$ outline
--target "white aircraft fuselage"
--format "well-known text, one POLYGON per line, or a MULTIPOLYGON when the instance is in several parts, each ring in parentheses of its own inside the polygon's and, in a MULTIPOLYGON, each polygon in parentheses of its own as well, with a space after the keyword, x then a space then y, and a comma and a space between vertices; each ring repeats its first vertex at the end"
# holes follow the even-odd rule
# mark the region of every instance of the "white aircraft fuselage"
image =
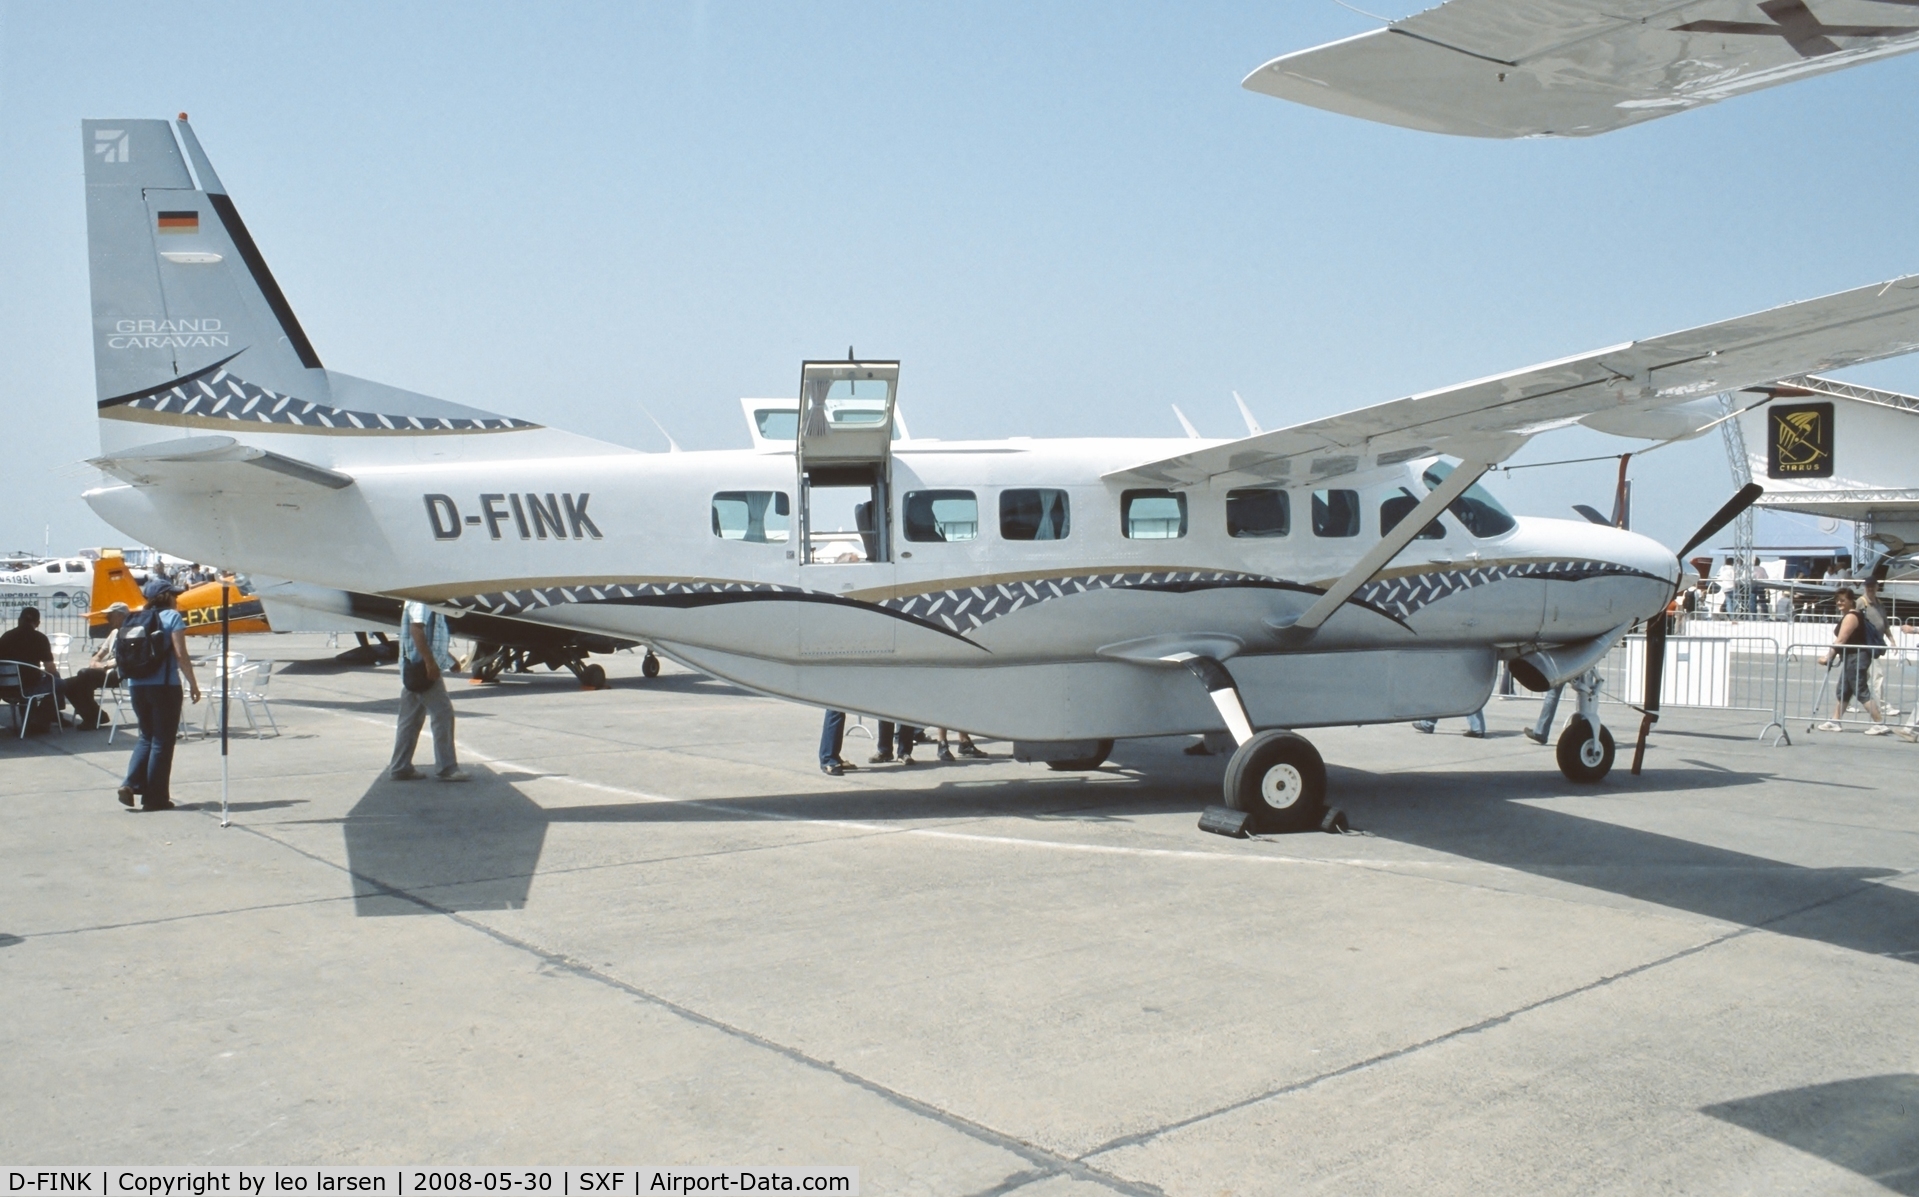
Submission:
MULTIPOLYGON (((1298 727, 1466 714, 1485 702, 1500 654, 1588 639, 1658 611, 1671 596, 1679 567, 1670 551, 1643 536, 1575 521, 1524 519, 1499 536, 1475 538, 1451 512, 1438 518, 1444 538, 1416 540, 1298 650, 1283 646, 1282 629, 1379 539, 1380 503, 1403 492, 1424 496, 1415 465, 1360 485, 1355 535, 1315 535, 1312 487, 1288 492, 1292 525, 1285 536, 1230 537, 1224 486, 1187 490, 1186 535, 1132 539, 1121 528, 1121 488, 1101 475, 1195 442, 1121 439, 1019 440, 972 442, 902 441, 892 448, 891 561, 802 562, 797 530, 758 541, 715 534, 716 494, 779 493, 797 511, 799 480, 793 451, 623 453, 358 466, 351 487, 328 491, 292 483, 205 519, 205 497, 162 486, 117 485, 88 493, 89 503, 113 525, 170 551, 343 589, 392 594, 645 641, 692 666, 767 693, 826 706, 1025 740, 1067 740, 1221 730, 1220 718, 1196 680, 1161 659, 1195 644, 1230 662, 1256 725, 1298 727), (970 540, 912 541, 900 524, 901 506, 917 491, 970 492, 980 517, 970 540), (1041 486, 1066 492, 1069 524, 1063 540, 1008 540, 998 533, 999 493, 1041 486)), ((260 446, 303 438, 253 435, 260 446)))

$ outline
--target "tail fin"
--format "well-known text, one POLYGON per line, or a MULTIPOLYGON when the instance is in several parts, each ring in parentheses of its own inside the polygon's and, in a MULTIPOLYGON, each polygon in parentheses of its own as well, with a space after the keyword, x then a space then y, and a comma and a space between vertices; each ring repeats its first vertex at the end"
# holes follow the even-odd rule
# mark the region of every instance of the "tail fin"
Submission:
POLYGON ((83 121, 97 390, 102 408, 155 394, 227 361, 256 387, 326 403, 330 393, 326 371, 183 116, 176 124, 155 120, 93 120, 83 121))
POLYGON ((103 458, 145 453, 157 443, 216 432, 321 468, 365 462, 627 452, 631 450, 325 369, 183 114, 178 120, 88 120, 83 122, 97 391, 103 458))
POLYGON ((132 610, 141 610, 145 604, 145 599, 121 553, 116 550, 104 550, 95 564, 92 574, 92 586, 89 623, 96 637, 104 634, 107 608, 116 602, 123 602, 132 610))

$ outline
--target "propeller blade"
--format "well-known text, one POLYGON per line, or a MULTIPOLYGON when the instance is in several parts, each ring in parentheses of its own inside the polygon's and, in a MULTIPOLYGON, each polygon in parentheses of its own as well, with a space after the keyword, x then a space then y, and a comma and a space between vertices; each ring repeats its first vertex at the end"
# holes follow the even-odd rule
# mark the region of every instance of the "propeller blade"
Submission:
POLYGON ((1640 773, 1650 731, 1657 720, 1663 679, 1663 669, 1669 616, 1663 611, 1653 617, 1647 624, 1644 667, 1645 685, 1642 720, 1632 762, 1631 773, 1636 776, 1640 773))
POLYGON ((1594 508, 1584 504, 1575 504, 1572 508, 1575 512, 1593 524, 1604 526, 1612 526, 1612 522, 1605 517, 1594 508))
POLYGON ((1757 500, 1764 492, 1764 488, 1756 483, 1748 483, 1701 527, 1677 554, 1682 561, 1697 547, 1729 524, 1757 500))

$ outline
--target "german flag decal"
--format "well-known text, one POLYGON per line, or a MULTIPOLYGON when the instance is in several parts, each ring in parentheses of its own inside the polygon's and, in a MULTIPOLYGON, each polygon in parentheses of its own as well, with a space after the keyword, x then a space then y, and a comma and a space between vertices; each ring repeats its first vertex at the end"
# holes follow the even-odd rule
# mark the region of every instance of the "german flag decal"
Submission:
POLYGON ((162 211, 157 214, 158 229, 159 233, 197 233, 199 217, 198 211, 162 211))

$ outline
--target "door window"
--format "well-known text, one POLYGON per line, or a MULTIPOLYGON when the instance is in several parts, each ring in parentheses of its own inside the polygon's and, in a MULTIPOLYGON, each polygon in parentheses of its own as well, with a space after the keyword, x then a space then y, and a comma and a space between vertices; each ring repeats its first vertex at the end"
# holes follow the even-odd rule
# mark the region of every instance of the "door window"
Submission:
POLYGON ((1187 531, 1187 503, 1185 494, 1163 489, 1126 490, 1122 494, 1122 532, 1129 539, 1170 539, 1183 537, 1187 531))
MULTIPOLYGON (((1418 499, 1402 488, 1398 495, 1390 496, 1382 502, 1380 509, 1380 533, 1382 537, 1389 533, 1412 512, 1418 503, 1418 499)), ((1436 518, 1427 524, 1414 539, 1431 540, 1443 539, 1446 533, 1443 527, 1436 518)))

